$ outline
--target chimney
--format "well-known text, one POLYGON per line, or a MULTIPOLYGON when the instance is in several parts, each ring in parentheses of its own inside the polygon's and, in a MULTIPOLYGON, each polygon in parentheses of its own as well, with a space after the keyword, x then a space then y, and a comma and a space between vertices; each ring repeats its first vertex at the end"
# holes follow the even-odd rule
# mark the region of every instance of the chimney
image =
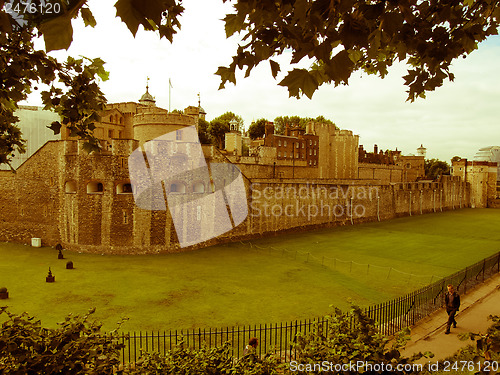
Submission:
POLYGON ((374 154, 378 154, 378 147, 375 143, 374 148, 374 154))

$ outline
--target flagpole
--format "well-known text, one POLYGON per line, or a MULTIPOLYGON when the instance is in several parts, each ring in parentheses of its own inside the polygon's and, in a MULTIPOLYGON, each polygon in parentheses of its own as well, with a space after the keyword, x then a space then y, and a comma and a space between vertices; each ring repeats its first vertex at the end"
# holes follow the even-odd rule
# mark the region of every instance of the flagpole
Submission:
POLYGON ((171 87, 172 87, 171 83, 171 79, 169 77, 169 113, 171 110, 171 87))

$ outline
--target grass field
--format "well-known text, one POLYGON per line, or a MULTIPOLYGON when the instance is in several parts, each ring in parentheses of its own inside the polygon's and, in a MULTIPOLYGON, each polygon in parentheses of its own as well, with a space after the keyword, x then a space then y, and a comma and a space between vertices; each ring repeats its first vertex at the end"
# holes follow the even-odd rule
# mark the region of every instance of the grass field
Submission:
POLYGON ((10 299, 0 301, 14 312, 26 311, 41 319, 44 325, 53 326, 70 312, 80 314, 92 307, 97 307, 96 317, 110 330, 121 317, 131 318, 123 327, 124 331, 216 327, 260 323, 271 323, 319 316, 328 313, 332 304, 345 309, 352 302, 364 306, 385 301, 410 291, 500 251, 500 210, 484 209, 466 209, 435 214, 409 217, 389 221, 272 237, 245 243, 238 243, 212 247, 185 253, 141 256, 103 256, 64 251, 65 260, 58 260, 54 248, 37 248, 11 243, 0 243, 0 285, 9 288, 10 299), (54 284, 44 282, 50 265, 56 280, 54 284), (66 260, 74 261, 75 270, 65 270, 66 260))

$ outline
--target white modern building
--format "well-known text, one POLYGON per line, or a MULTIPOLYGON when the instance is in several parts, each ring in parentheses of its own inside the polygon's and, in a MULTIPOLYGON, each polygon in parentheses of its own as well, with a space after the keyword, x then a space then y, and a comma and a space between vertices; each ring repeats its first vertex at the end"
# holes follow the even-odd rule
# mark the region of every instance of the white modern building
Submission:
MULTIPOLYGON (((45 110, 41 107, 33 106, 20 106, 18 110, 14 114, 20 119, 15 125, 19 127, 22 133, 22 138, 26 140, 26 153, 22 154, 15 152, 15 155, 11 164, 14 169, 16 169, 26 160, 32 155, 49 140, 61 140, 61 135, 54 135, 53 131, 47 127, 54 121, 59 121, 59 115, 53 112, 45 110)), ((10 170, 9 166, 5 164, 0 166, 0 169, 6 170, 10 170)))

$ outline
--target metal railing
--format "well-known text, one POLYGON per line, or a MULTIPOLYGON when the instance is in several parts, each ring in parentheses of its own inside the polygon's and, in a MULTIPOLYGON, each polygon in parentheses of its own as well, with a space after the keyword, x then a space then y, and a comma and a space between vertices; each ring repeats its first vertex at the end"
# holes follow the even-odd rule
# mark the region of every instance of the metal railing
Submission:
MULTIPOLYGON (((293 360, 296 354, 293 346, 297 333, 306 334, 312 331, 315 324, 323 324, 324 333, 328 331, 328 319, 324 317, 320 318, 281 323, 257 325, 251 326, 208 329, 174 330, 161 332, 135 332, 121 335, 120 340, 126 346, 122 349, 121 358, 123 363, 136 362, 140 355, 141 350, 165 353, 181 343, 192 348, 197 349, 205 345, 209 347, 221 346, 225 342, 230 342, 232 350, 232 355, 237 358, 241 355, 251 336, 259 339, 257 350, 258 355, 272 352, 280 355, 284 361, 293 360)), ((365 308, 364 313, 374 320, 380 332, 386 335, 392 335, 407 327, 415 325, 418 321, 439 309, 443 304, 444 295, 448 284, 453 284, 460 294, 466 294, 468 290, 500 271, 500 252, 451 275, 399 298, 365 308)))

